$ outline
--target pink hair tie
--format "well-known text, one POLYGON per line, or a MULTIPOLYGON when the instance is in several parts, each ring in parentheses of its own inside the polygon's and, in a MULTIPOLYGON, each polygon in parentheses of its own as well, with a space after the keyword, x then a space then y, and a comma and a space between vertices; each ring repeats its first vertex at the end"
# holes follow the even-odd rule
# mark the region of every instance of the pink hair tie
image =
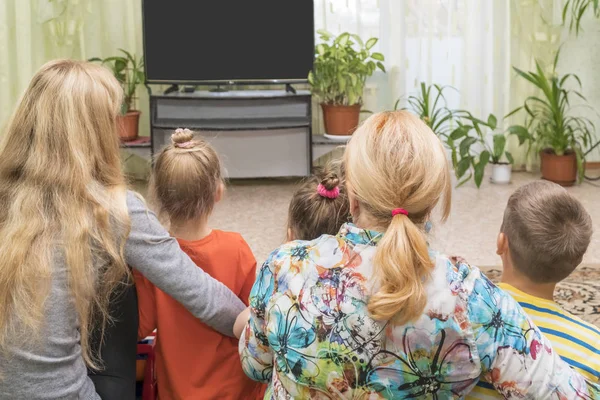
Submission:
POLYGON ((339 187, 336 187, 330 190, 326 189, 324 185, 320 184, 319 184, 317 188, 317 191, 320 196, 325 197, 331 199, 335 199, 339 196, 340 192, 339 187))
POLYGON ((195 146, 195 143, 192 141, 186 141, 188 142, 179 143, 175 143, 175 147, 180 148, 185 148, 183 149, 191 148, 195 146))
POLYGON ((400 214, 407 216, 408 216, 408 211, 402 208, 395 208, 397 209, 393 209, 391 215, 392 213, 392 217, 393 217, 400 214))

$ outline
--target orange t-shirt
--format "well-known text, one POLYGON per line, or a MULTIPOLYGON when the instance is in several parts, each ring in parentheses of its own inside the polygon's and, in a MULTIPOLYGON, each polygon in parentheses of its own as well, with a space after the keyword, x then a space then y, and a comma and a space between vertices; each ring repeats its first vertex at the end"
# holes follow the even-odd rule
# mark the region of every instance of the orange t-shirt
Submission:
MULTIPOLYGON (((148 336, 153 330, 157 328, 156 353, 156 369, 159 400, 216 399, 256 399, 261 397, 265 386, 246 377, 242 369, 238 352, 238 340, 220 334, 197 319, 175 300, 157 288, 139 273, 134 273, 138 295, 139 319, 139 327, 138 334, 140 338, 148 336)), ((214 230, 206 237, 197 241, 178 240, 181 247, 199 267, 232 290, 247 305, 250 292, 256 277, 256 261, 249 247, 242 237, 236 233, 214 230)), ((197 295, 202 296, 201 287, 197 295)))

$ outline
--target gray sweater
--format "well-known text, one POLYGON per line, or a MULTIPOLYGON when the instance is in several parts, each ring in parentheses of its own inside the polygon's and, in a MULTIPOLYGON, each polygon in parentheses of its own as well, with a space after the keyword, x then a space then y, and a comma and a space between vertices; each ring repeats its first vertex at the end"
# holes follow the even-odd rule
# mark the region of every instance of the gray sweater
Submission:
MULTIPOLYGON (((52 287, 46 305, 46 316, 41 343, 12 349, 8 355, 0 355, 0 399, 25 399, 29 400, 46 399, 69 399, 99 400, 93 384, 87 376, 87 371, 81 354, 78 318, 67 287, 67 271, 63 260, 58 259, 54 266, 52 287)), ((131 232, 126 242, 125 255, 128 264, 139 271, 158 287, 184 305, 193 315, 222 333, 231 336, 235 318, 244 308, 243 304, 230 290, 198 268, 180 248, 178 244, 159 223, 156 217, 134 193, 128 192, 127 203, 131 220, 131 232)))

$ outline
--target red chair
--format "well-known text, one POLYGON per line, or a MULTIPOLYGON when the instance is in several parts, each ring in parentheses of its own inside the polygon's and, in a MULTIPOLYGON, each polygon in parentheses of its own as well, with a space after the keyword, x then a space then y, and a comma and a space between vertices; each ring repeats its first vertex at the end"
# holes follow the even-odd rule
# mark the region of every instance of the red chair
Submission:
POLYGON ((156 338, 150 343, 138 343, 137 348, 137 354, 147 356, 144 371, 142 395, 142 400, 157 400, 157 388, 155 368, 155 353, 154 346, 156 338))

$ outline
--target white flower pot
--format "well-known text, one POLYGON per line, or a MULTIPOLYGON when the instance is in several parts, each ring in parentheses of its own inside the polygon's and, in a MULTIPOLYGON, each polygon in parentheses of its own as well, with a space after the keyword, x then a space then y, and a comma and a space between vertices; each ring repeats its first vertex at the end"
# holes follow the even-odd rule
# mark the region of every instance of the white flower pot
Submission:
POLYGON ((497 184, 506 184, 510 183, 511 179, 512 165, 510 164, 500 163, 502 164, 492 164, 492 169, 491 182, 497 184))

